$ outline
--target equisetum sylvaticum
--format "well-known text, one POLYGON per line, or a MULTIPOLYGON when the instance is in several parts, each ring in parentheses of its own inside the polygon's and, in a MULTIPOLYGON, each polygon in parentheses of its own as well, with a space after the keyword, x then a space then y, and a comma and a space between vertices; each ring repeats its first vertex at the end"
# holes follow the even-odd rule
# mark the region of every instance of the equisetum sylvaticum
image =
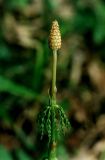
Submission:
POLYGON ((57 90, 56 83, 56 79, 57 73, 56 75, 57 65, 57 53, 58 51, 61 47, 61 34, 59 28, 58 22, 56 20, 52 22, 52 25, 49 38, 49 47, 51 48, 52 52, 52 71, 51 69, 52 75, 52 79, 51 86, 50 86, 48 98, 49 98, 49 102, 48 106, 45 107, 39 114, 38 119, 38 123, 39 129, 41 133, 41 138, 43 138, 44 134, 47 134, 48 136, 48 155, 47 160, 58 160, 56 154, 57 143, 58 135, 61 135, 59 134, 64 133, 66 128, 70 128, 70 123, 63 109, 60 105, 57 104, 56 96, 57 90))

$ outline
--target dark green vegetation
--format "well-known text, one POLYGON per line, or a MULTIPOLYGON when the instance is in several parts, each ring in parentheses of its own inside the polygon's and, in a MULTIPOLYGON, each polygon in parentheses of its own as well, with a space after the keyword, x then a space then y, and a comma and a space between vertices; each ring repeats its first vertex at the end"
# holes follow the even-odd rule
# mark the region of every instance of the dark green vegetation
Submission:
POLYGON ((84 157, 93 156, 98 160, 104 160, 105 154, 104 148, 95 152, 95 145, 100 142, 104 144, 105 130, 104 126, 105 118, 105 48, 105 4, 104 0, 62 0, 60 3, 55 0, 36 0, 32 1, 24 0, 0 0, 0 145, 0 160, 40 160, 44 156, 46 156, 46 151, 48 138, 46 134, 41 141, 40 134, 37 130, 37 116, 39 112, 44 106, 48 104, 48 89, 50 85, 51 79, 50 69, 51 65, 51 52, 48 46, 48 39, 49 31, 52 20, 57 19, 61 29, 63 44, 62 48, 59 52, 58 60, 57 83, 58 93, 57 95, 58 103, 62 106, 70 120, 72 127, 72 133, 67 132, 66 136, 62 136, 59 141, 58 154, 58 160, 68 160, 68 154, 69 152, 72 160, 72 156, 77 156, 77 160, 78 160, 77 151, 84 155, 82 148, 84 147, 85 153, 90 153, 84 157))

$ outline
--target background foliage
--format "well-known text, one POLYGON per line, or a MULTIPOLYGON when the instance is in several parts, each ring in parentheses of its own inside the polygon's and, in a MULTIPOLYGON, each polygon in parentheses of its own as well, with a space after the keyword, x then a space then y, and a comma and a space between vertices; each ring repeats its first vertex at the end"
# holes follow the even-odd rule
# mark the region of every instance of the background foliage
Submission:
POLYGON ((105 77, 105 17, 105 4, 104 0, 52 0, 17 0, 0 0, 0 78, 0 160, 28 160, 41 159, 46 153, 46 146, 47 139, 46 134, 42 141, 40 140, 40 136, 37 130, 37 115, 39 111, 47 102, 47 94, 51 79, 50 69, 51 65, 51 52, 48 46, 48 39, 49 31, 52 20, 57 19, 60 25, 62 36, 62 48, 59 54, 57 77, 58 94, 57 92, 58 101, 65 110, 71 122, 72 130, 59 140, 58 153, 59 160, 65 159, 78 160, 82 159, 97 160, 105 160, 105 77))

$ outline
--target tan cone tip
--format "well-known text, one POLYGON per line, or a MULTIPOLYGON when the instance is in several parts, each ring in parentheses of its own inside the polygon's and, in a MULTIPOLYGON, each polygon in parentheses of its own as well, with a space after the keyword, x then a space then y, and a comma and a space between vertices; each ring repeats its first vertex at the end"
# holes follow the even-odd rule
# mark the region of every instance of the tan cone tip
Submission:
POLYGON ((59 21, 55 20, 52 22, 52 25, 49 38, 49 45, 52 50, 57 50, 61 48, 61 35, 58 22, 59 21))

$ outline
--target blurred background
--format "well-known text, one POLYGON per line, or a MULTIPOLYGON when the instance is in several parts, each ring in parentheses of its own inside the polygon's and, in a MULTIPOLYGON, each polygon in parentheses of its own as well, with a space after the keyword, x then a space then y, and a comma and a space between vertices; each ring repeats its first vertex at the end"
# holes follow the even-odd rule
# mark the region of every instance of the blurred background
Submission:
POLYGON ((41 160, 46 154, 46 146, 47 140, 45 136, 41 141, 37 128, 37 116, 42 107, 46 105, 48 98, 48 90, 51 79, 51 72, 50 72, 52 60, 52 56, 51 51, 48 47, 48 36, 52 21, 56 19, 58 20, 60 26, 62 37, 62 48, 58 54, 57 83, 58 92, 57 95, 58 102, 64 109, 71 123, 72 128, 70 132, 69 131, 63 136, 59 140, 57 152, 59 160, 105 160, 105 1, 103 0, 17 0, 0 0, 0 160, 41 160))

